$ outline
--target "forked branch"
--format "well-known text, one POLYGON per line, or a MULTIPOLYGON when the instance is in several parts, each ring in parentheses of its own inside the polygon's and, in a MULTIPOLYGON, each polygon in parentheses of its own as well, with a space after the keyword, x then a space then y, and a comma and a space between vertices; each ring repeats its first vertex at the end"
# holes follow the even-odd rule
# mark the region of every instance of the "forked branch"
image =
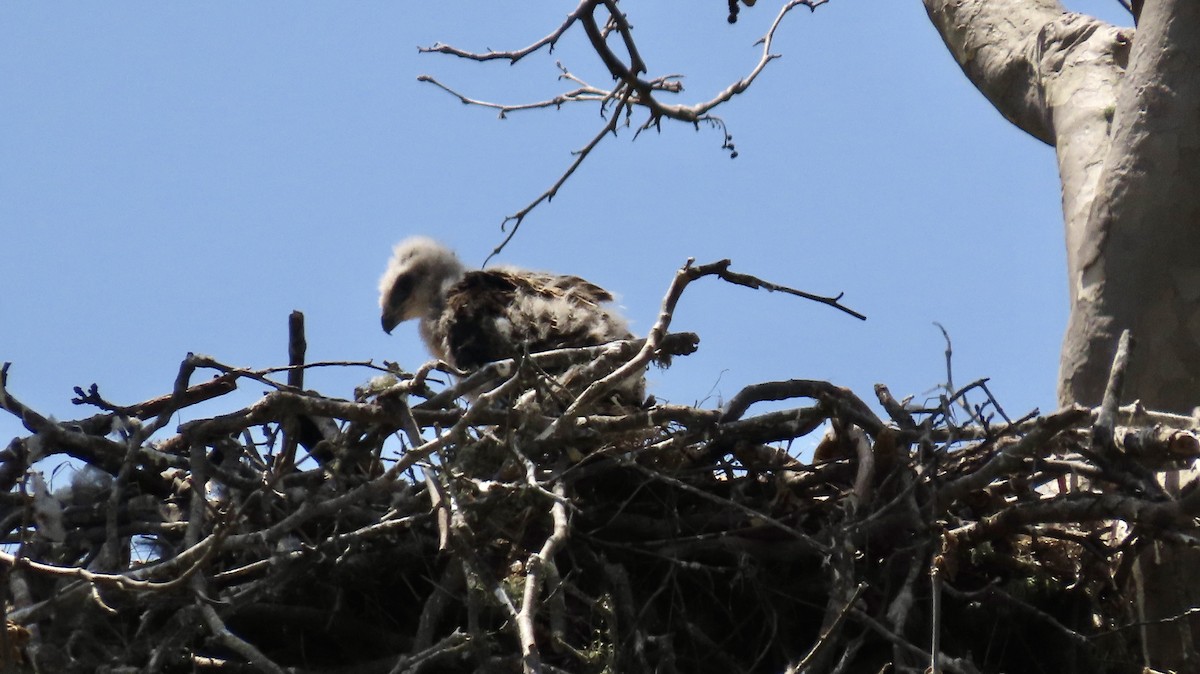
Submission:
POLYGON ((664 94, 678 95, 683 90, 679 75, 670 74, 648 77, 650 68, 643 58, 634 35, 633 26, 615 0, 583 0, 549 33, 525 47, 513 50, 476 52, 441 43, 419 49, 423 53, 441 53, 479 62, 505 60, 512 64, 542 49, 552 52, 559 39, 578 24, 614 81, 613 87, 606 89, 585 84, 573 75, 560 63, 561 77, 581 85, 547 100, 518 104, 502 104, 485 101, 464 94, 428 75, 419 76, 418 81, 430 83, 455 97, 464 104, 498 110, 502 119, 510 112, 559 107, 567 103, 588 102, 601 104, 606 122, 583 148, 574 152, 575 158, 551 187, 523 208, 502 220, 501 229, 507 234, 491 254, 498 254, 514 236, 529 213, 542 203, 550 201, 604 137, 616 133, 620 117, 637 108, 645 109, 648 116, 637 126, 639 131, 660 127, 664 118, 697 126, 705 122, 723 132, 722 147, 734 158, 737 154, 724 121, 710 113, 749 88, 770 63, 781 56, 771 51, 775 36, 784 19, 794 9, 801 6, 814 10, 829 0, 790 0, 782 6, 764 35, 758 40, 761 50, 758 60, 746 75, 731 83, 709 99, 691 105, 666 103, 660 97, 664 94), (602 7, 605 15, 596 17, 602 7), (613 47, 614 35, 619 46, 613 47))

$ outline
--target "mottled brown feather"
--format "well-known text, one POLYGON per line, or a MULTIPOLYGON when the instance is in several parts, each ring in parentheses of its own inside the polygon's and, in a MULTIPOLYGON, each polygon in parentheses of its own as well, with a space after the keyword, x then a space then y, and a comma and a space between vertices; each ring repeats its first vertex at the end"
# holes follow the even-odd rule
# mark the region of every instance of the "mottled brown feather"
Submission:
MULTIPOLYGON (((597 345, 616 340, 633 338, 623 318, 606 306, 615 298, 608 291, 577 276, 553 274, 510 267, 500 267, 479 271, 465 271, 451 250, 427 238, 416 237, 399 244, 380 284, 383 325, 386 330, 407 319, 420 318, 420 334, 434 355, 461 369, 474 369, 493 361, 551 349, 597 345)), ((640 378, 622 388, 620 397, 629 404, 641 404, 645 384, 640 378)), ((554 373, 562 384, 569 386, 573 371, 554 373)))

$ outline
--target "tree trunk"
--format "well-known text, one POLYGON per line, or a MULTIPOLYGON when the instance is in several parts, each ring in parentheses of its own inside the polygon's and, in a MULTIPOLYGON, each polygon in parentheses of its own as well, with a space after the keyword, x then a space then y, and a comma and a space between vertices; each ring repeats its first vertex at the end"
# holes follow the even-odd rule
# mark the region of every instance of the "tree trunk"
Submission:
POLYGON ((1109 148, 1100 180, 1102 198, 1093 201, 1086 226, 1085 255, 1071 277, 1078 277, 1082 292, 1074 304, 1063 352, 1060 395, 1064 400, 1097 401, 1104 384, 1103 359, 1110 356, 1115 334, 1129 327, 1140 344, 1128 375, 1128 392, 1153 408, 1187 413, 1200 402, 1200 251, 1200 61, 1200 4, 1187 0, 1162 0, 1147 5, 1142 15, 1125 77, 1118 87, 1109 148))
MULTIPOLYGON (((1200 4, 1193 0, 1158 0, 1146 3, 1135 30, 1114 27, 1093 18, 1065 11, 1056 0, 924 0, 928 15, 968 77, 1006 118, 1033 136, 1055 147, 1061 177, 1071 310, 1061 356, 1059 396, 1061 403, 1099 404, 1119 333, 1128 327, 1138 344, 1127 373, 1124 401, 1139 399, 1151 409, 1189 413, 1200 401, 1200 4)), ((1172 549, 1144 553, 1139 567, 1142 619, 1172 616, 1200 603, 1200 582, 1195 581, 1196 555, 1172 549)), ((1192 645, 1199 622, 1189 631, 1182 622, 1148 627, 1144 635, 1148 664, 1194 672, 1199 664, 1192 645)))

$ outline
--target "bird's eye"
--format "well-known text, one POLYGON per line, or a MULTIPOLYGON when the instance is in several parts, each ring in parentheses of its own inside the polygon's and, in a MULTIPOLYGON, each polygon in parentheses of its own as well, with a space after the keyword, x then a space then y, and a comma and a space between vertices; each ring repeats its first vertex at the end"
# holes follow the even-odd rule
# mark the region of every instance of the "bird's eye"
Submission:
POLYGON ((393 284, 388 296, 388 306, 395 308, 401 307, 407 302, 413 291, 414 283, 414 278, 410 275, 402 275, 397 278, 393 284))

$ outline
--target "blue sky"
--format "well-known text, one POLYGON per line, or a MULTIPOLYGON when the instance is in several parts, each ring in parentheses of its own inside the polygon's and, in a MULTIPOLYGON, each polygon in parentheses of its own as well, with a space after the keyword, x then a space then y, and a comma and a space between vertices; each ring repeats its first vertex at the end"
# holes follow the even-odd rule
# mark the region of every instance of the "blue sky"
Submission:
MULTIPOLYGON (((38 410, 64 420, 93 413, 69 404, 73 387, 97 383, 107 399, 129 404, 170 391, 180 360, 191 350, 234 365, 261 367, 286 363, 286 318, 293 308, 306 313, 310 360, 394 360, 413 369, 427 358, 410 324, 389 337, 379 329, 376 284, 394 242, 418 232, 442 239, 475 265, 502 239, 499 222, 548 187, 603 122, 591 106, 512 114, 505 121, 416 80, 424 72, 474 97, 510 103, 547 98, 562 90, 554 61, 600 86, 608 81, 579 34, 512 67, 418 54, 416 47, 440 41, 473 49, 521 47, 551 30, 567 10, 561 2, 3 3, 0 12, 0 359, 11 363, 9 391, 38 410)), ((945 379, 940 321, 954 338, 956 383, 984 377, 1010 413, 1053 408, 1057 354, 1066 315, 1064 258, 1054 153, 1006 123, 964 79, 916 2, 835 0, 813 14, 796 10, 780 30, 774 51, 781 54, 750 91, 721 110, 740 155, 731 161, 716 131, 671 125, 633 140, 629 129, 606 141, 552 202, 537 209, 498 261, 579 275, 617 291, 636 332, 649 328, 674 271, 690 256, 701 262, 732 257, 734 269, 819 294, 845 293, 845 303, 870 316, 865 323, 803 300, 701 280, 685 294, 673 327, 701 334, 701 352, 651 376, 651 391, 672 402, 715 406, 748 383, 785 378, 827 379, 872 400, 872 384, 886 382, 897 395, 922 394, 945 379)), ((761 2, 731 28, 722 2, 663 1, 626 4, 652 75, 686 73, 683 102, 706 100, 757 61, 755 42, 773 16, 775 3, 761 2)), ((347 398, 368 371, 311 372, 308 386, 347 398)), ((244 383, 239 394, 198 412, 219 414, 254 400, 263 389, 244 383)), ((1073 8, 1127 23, 1116 1, 1071 4, 1073 8)), ((24 431, 15 419, 0 416, 0 445, 24 431)))

